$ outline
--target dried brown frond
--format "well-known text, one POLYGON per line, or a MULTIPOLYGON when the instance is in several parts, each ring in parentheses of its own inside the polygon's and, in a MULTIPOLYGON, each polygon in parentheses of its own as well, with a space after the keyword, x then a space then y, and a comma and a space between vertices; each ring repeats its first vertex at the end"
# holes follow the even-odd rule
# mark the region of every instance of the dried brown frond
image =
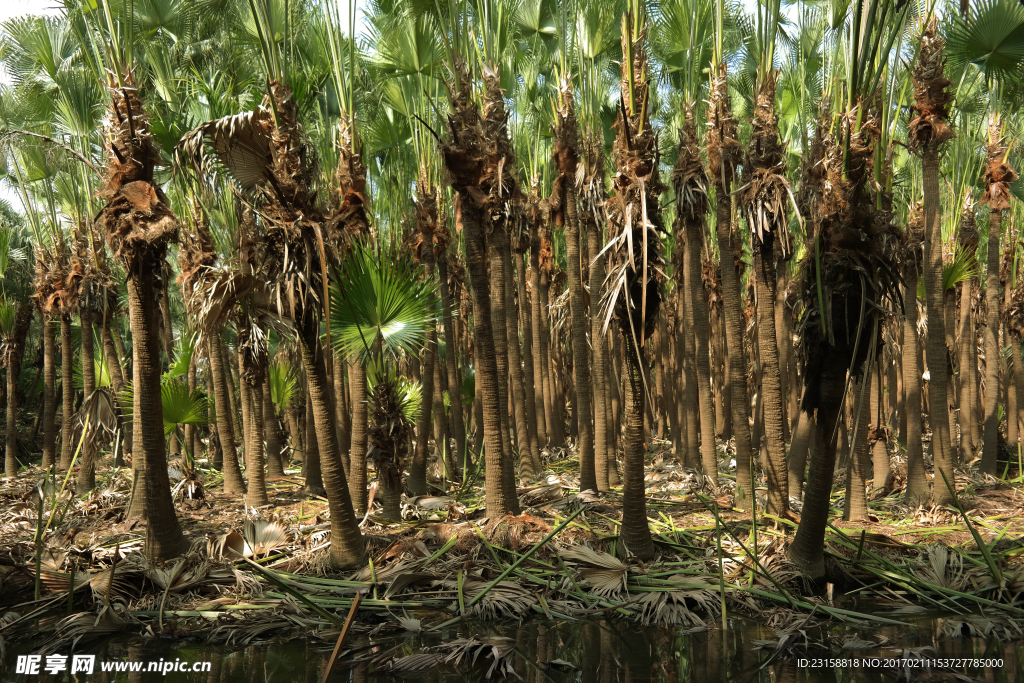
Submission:
POLYGON ((727 79, 727 65, 724 61, 716 67, 712 78, 708 114, 708 130, 705 136, 705 144, 708 155, 708 173, 720 192, 724 191, 735 175, 736 168, 742 157, 742 148, 738 139, 738 126, 732 114, 727 79))
POLYGON ((990 114, 988 128, 988 140, 986 150, 987 157, 984 178, 986 189, 980 202, 988 205, 992 211, 1004 210, 1010 207, 1010 196, 1009 185, 1019 177, 1008 161, 1007 155, 1008 149, 1006 140, 1003 134, 1003 122, 999 114, 990 114))
POLYGON ((768 258, 772 257, 773 244, 777 244, 783 256, 788 257, 791 253, 786 213, 790 198, 789 183, 786 176, 785 146, 778 135, 778 118, 775 107, 777 74, 770 70, 758 88, 750 145, 749 143, 744 181, 747 188, 742 197, 743 207, 750 229, 768 258))

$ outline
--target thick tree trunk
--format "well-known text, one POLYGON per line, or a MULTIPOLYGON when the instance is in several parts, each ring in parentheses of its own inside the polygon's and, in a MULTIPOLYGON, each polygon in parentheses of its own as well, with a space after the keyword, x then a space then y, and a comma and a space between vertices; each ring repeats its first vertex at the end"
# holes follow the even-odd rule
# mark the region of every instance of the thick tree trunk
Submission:
POLYGON ((598 490, 594 459, 594 441, 593 408, 589 353, 587 339, 588 326, 584 298, 580 246, 580 224, 577 213, 577 202, 572 183, 570 183, 566 198, 567 221, 565 227, 568 285, 571 320, 574 375, 576 399, 573 404, 579 435, 580 490, 598 490))
MULTIPOLYGON (((61 331, 62 398, 63 407, 61 433, 61 458, 59 469, 63 471, 70 468, 73 460, 75 448, 73 441, 74 387, 73 377, 74 355, 70 315, 62 314, 60 319, 61 331)), ((139 470, 137 465, 132 468, 139 470)))
POLYGON ((902 376, 905 393, 906 431, 904 437, 907 450, 907 479, 906 498, 907 504, 913 508, 926 504, 930 494, 928 481, 925 470, 921 437, 922 414, 921 393, 921 370, 917 363, 919 357, 917 327, 917 286, 918 276, 916 268, 911 267, 905 275, 906 285, 904 299, 907 312, 903 322, 902 376))
POLYGON ((761 371, 761 385, 760 402, 762 406, 764 419, 764 432, 768 456, 765 466, 768 491, 768 512, 780 517, 788 511, 789 496, 783 425, 784 419, 784 396, 782 392, 781 373, 774 306, 776 281, 774 246, 774 234, 765 232, 764 242, 755 253, 755 262, 758 312, 757 317, 758 346, 761 371))
POLYGON ((624 481, 622 499, 622 515, 621 538, 629 550, 643 561, 650 561, 654 556, 654 548, 646 512, 646 494, 644 478, 644 446, 642 434, 645 394, 642 372, 646 364, 643 357, 644 351, 642 347, 637 347, 630 336, 624 336, 626 351, 625 371, 626 375, 624 455, 624 481))
POLYGON ((815 423, 813 416, 797 411, 794 415, 793 434, 788 461, 788 492, 791 499, 801 499, 808 454, 814 437, 815 423))
POLYGON ((986 297, 987 317, 985 332, 985 353, 986 363, 984 413, 984 438, 980 466, 981 472, 995 476, 997 464, 999 427, 998 411, 1000 351, 998 338, 999 322, 999 264, 1000 254, 999 245, 1001 233, 1002 209, 990 210, 987 255, 986 297))
MULTIPOLYGON (((487 249, 485 245, 481 211, 472 204, 474 200, 468 195, 460 198, 467 265, 471 281, 476 382, 482 406, 485 447, 485 492, 487 515, 496 519, 511 514, 519 514, 518 500, 515 496, 511 457, 504 449, 508 439, 506 427, 507 407, 501 399, 508 372, 500 373, 496 341, 504 338, 504 329, 499 336, 492 324, 492 305, 487 268, 487 249)), ((494 281, 503 285, 494 298, 503 302, 504 276, 499 270, 490 274, 494 281)))
POLYGON ((231 417, 231 404, 227 389, 228 379, 224 366, 218 329, 213 336, 207 339, 207 351, 210 362, 210 369, 214 395, 218 436, 222 452, 222 466, 224 477, 224 493, 233 496, 245 493, 245 486, 238 460, 234 427, 231 417))
POLYGON ((960 392, 959 401, 960 447, 967 461, 972 460, 976 445, 974 440, 976 431, 974 405, 976 400, 975 393, 974 373, 971 367, 976 367, 977 361, 972 310, 973 288, 973 279, 969 278, 960 284, 959 359, 958 377, 960 392))
POLYGON ((172 360, 174 342, 172 321, 169 300, 169 292, 171 276, 170 266, 166 260, 162 259, 160 264, 161 270, 161 285, 158 292, 162 329, 161 338, 168 365, 172 360))
POLYGON ((327 377, 325 355, 319 340, 319 324, 308 318, 299 324, 298 338, 301 346, 304 367, 307 375, 309 399, 316 432, 323 483, 327 494, 331 526, 331 543, 330 554, 333 565, 339 569, 354 569, 362 566, 365 556, 365 547, 359 528, 338 448, 329 398, 330 387, 327 377))
POLYGON ((776 263, 776 280, 774 284, 774 309, 779 365, 780 393, 781 398, 780 405, 782 420, 782 427, 783 441, 788 443, 791 439, 790 420, 793 416, 788 409, 788 404, 790 393, 789 380, 790 374, 789 370, 793 350, 792 331, 789 325, 789 317, 786 313, 787 266, 785 260, 779 258, 776 263))
MULTIPOLYGON (((352 411, 352 442, 349 460, 349 474, 348 483, 351 502, 356 512, 361 514, 366 512, 368 503, 367 480, 368 407, 366 368, 359 360, 351 360, 349 365, 352 411)), ((322 443, 319 439, 320 430, 317 430, 318 446, 322 443)), ((321 462, 323 458, 323 450, 319 449, 321 462)), ((328 483, 325 475, 324 484, 328 483)))
POLYGON ((873 477, 872 490, 884 489, 887 485, 890 473, 890 463, 887 448, 886 434, 884 430, 885 424, 885 417, 882 396, 883 392, 882 383, 883 379, 882 360, 878 358, 876 376, 871 385, 870 424, 868 434, 872 449, 872 461, 873 477))
POLYGON ((133 495, 135 502, 127 517, 144 514, 147 522, 146 555, 152 561, 174 558, 188 549, 188 543, 181 531, 172 502, 167 467, 162 415, 159 309, 152 305, 155 292, 154 274, 162 260, 151 256, 138 259, 128 267, 127 282, 133 347, 134 433, 133 451, 137 482, 133 495))
POLYGON ((56 402, 55 390, 56 386, 55 362, 56 348, 53 320, 50 315, 44 315, 42 327, 44 368, 43 393, 43 441, 42 464, 43 469, 56 465, 56 426, 55 422, 56 402))
POLYGON ((927 143, 924 148, 922 165, 923 174, 925 234, 924 247, 924 274, 929 331, 926 352, 930 377, 929 386, 930 420, 933 432, 931 445, 935 464, 935 478, 934 503, 941 506, 951 504, 953 497, 943 480, 943 476, 952 485, 954 477, 948 418, 947 394, 948 374, 948 351, 945 344, 945 326, 943 306, 942 258, 941 223, 939 219, 940 202, 938 145, 934 143, 927 143))
POLYGON ((836 442, 837 426, 842 408, 847 366, 840 359, 835 362, 823 363, 820 381, 820 404, 817 411, 815 437, 817 443, 813 449, 805 490, 800 524, 788 552, 789 558, 805 576, 818 581, 825 576, 824 555, 824 538, 830 512, 830 499, 836 459, 836 442))

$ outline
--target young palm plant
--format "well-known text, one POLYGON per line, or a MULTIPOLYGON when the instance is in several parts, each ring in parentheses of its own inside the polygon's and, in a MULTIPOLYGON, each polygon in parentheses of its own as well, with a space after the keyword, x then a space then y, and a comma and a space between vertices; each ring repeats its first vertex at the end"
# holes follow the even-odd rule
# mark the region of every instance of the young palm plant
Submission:
POLYGON ((369 431, 371 447, 367 457, 375 463, 386 519, 400 520, 401 473, 409 439, 421 404, 419 387, 413 388, 393 370, 402 353, 414 358, 427 341, 427 329, 436 324, 436 290, 433 282, 423 278, 409 255, 394 253, 386 248, 357 247, 341 264, 331 290, 331 316, 332 342, 345 357, 356 357, 365 365, 368 379, 369 414, 373 418, 369 431), (410 404, 413 391, 417 396, 414 409, 410 404))

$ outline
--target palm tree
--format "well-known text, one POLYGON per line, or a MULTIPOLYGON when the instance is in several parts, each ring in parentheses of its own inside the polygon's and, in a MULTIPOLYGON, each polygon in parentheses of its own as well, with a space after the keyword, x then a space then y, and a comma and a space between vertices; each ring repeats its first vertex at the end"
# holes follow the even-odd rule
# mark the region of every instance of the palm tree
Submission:
MULTIPOLYGON (((623 510, 621 537, 629 551, 646 561, 653 557, 654 549, 646 513, 644 474, 644 447, 643 424, 646 399, 650 385, 645 357, 645 342, 654 332, 662 297, 659 273, 662 263, 660 251, 663 229, 658 197, 663 189, 658 172, 658 137, 651 125, 648 99, 651 85, 645 43, 648 26, 644 3, 631 1, 622 21, 622 74, 620 84, 620 110, 612 156, 617 170, 615 185, 616 196, 609 203, 609 285, 603 306, 606 328, 612 314, 616 317, 625 347, 624 379, 625 403, 623 510)), ((679 177, 679 163, 673 176, 679 177)))
POLYGON ((392 370, 400 354, 414 357, 427 342, 427 330, 436 324, 434 284, 430 279, 419 279, 420 273, 409 257, 380 248, 358 248, 342 263, 331 291, 331 315, 332 341, 345 357, 357 357, 364 367, 368 381, 369 413, 373 418, 369 431, 372 447, 368 456, 376 465, 386 519, 400 519, 400 504, 402 459, 408 448, 407 442, 419 413, 424 411, 420 387, 412 387, 392 370))
POLYGON ((905 312, 903 322, 902 373, 905 394, 906 428, 904 440, 907 445, 907 483, 906 496, 907 504, 915 508, 926 503, 930 494, 925 468, 921 438, 922 421, 921 370, 918 366, 918 282, 923 260, 924 227, 921 205, 918 201, 909 211, 909 217, 904 235, 903 267, 905 312))
POLYGON ((955 135, 946 123, 951 96, 946 90, 950 82, 944 75, 945 60, 943 54, 945 40, 938 34, 935 20, 931 19, 923 26, 917 60, 914 66, 913 75, 916 114, 909 124, 908 140, 912 148, 922 155, 924 235, 924 261, 923 268, 928 324, 928 335, 925 350, 930 377, 929 388, 930 421, 932 429, 932 449, 936 473, 936 485, 933 491, 934 503, 942 506, 951 502, 952 495, 945 485, 938 485, 944 476, 948 482, 953 482, 953 464, 948 420, 946 416, 949 355, 945 343, 945 325, 943 312, 942 251, 939 174, 939 152, 941 145, 955 135))

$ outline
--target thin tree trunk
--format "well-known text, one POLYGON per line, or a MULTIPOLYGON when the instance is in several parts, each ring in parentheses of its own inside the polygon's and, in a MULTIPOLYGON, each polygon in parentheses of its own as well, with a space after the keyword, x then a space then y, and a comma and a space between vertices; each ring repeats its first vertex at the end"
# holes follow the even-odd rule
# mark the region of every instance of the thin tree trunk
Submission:
POLYGON ((529 303, 526 288, 525 261, 516 254, 512 259, 516 272, 519 306, 517 318, 521 326, 522 336, 522 360, 519 370, 520 381, 524 389, 527 428, 528 434, 529 454, 534 474, 540 473, 542 469, 540 454, 540 440, 538 434, 538 419, 537 400, 534 382, 534 363, 532 343, 533 339, 529 303))
POLYGON ((53 320, 49 314, 44 314, 42 327, 44 375, 43 406, 43 441, 42 464, 43 469, 56 465, 56 426, 55 422, 56 402, 55 390, 56 386, 55 363, 56 347, 53 320))
POLYGON ((544 336, 547 332, 542 328, 540 295, 541 279, 539 261, 540 238, 531 239, 530 261, 531 291, 530 303, 531 309, 531 328, 534 356, 533 373, 535 389, 538 440, 542 449, 550 444, 552 421, 551 422, 550 397, 547 391, 546 375, 548 358, 546 353, 544 336))
POLYGON ((594 431, 595 457, 594 462, 597 490, 609 491, 609 462, 614 462, 615 441, 611 436, 609 420, 607 349, 607 340, 603 330, 603 321, 598 313, 605 277, 605 257, 601 252, 601 226, 595 221, 590 222, 587 232, 588 250, 594 257, 589 268, 591 343, 593 350, 593 365, 594 431))
POLYGON ((217 431, 222 453, 222 468, 224 476, 224 493, 233 496, 245 493, 245 486, 238 460, 234 425, 230 415, 231 410, 227 382, 218 330, 215 334, 207 339, 207 352, 209 356, 217 423, 217 431))
MULTIPOLYGON (((427 491, 426 475, 428 456, 428 447, 432 417, 430 406, 433 400, 434 388, 434 367, 436 351, 436 325, 432 322, 427 325, 424 346, 420 353, 422 392, 422 406, 416 422, 416 441, 406 485, 411 496, 425 495, 427 491)), ((432 282, 434 275, 434 251, 432 243, 427 243, 421 251, 424 268, 424 277, 427 282, 432 282)), ((436 447, 440 449, 441 445, 435 442, 436 447)))
POLYGON ((549 443, 557 448, 566 445, 564 430, 565 421, 562 409, 564 397, 556 391, 557 369, 553 363, 558 352, 551 342, 551 330, 549 312, 549 289, 550 283, 549 274, 541 268, 538 287, 539 324, 535 335, 539 335, 542 363, 542 371, 545 388, 545 398, 549 443))
POLYGON ((776 280, 774 284, 774 308, 779 366, 780 392, 780 409, 782 421, 782 433, 783 443, 791 440, 790 420, 791 416, 787 405, 790 394, 789 389, 789 369, 793 349, 792 332, 788 324, 789 318, 785 313, 786 309, 787 268, 785 259, 779 258, 776 263, 776 280))
MULTIPOLYGON (((62 416, 61 439, 61 458, 59 469, 63 471, 70 468, 74 455, 73 432, 72 426, 74 410, 74 385, 73 378, 74 354, 70 315, 65 313, 60 316, 61 334, 62 395, 63 412, 62 416)), ((138 470, 138 466, 133 462, 133 469, 138 470)))
POLYGON ((32 304, 24 302, 17 304, 11 338, 8 341, 7 378, 6 435, 5 458, 5 477, 16 477, 18 469, 18 433, 17 424, 18 400, 17 381, 20 374, 26 339, 34 310, 32 304))
POLYGON ((172 362, 173 349, 174 343, 172 321, 169 302, 169 292, 171 275, 169 263, 163 258, 160 265, 161 269, 161 285, 158 292, 159 300, 159 305, 162 322, 162 333, 161 338, 168 365, 172 362))
MULTIPOLYGON (((83 379, 83 394, 86 400, 96 391, 96 383, 94 341, 91 322, 88 313, 80 314, 81 340, 81 360, 83 379)), ((82 443, 81 466, 79 470, 77 492, 82 495, 95 488, 95 471, 97 466, 96 425, 90 424, 88 430, 83 426, 85 433, 82 443)))
POLYGON ((352 396, 352 444, 350 452, 348 485, 352 504, 356 512, 361 514, 366 512, 368 503, 367 480, 367 460, 368 414, 366 368, 357 360, 350 360, 349 373, 352 396))
MULTIPOLYGON (((815 425, 814 418, 810 415, 798 411, 794 415, 793 434, 788 461, 788 491, 790 498, 800 500, 804 483, 804 479, 808 455, 814 435, 815 425)), ((737 469, 737 477, 739 474, 739 469, 737 469)))
POLYGON ((229 413, 232 421, 234 433, 238 439, 244 444, 245 434, 240 419, 240 407, 239 402, 236 396, 234 371, 235 365, 231 361, 231 357, 226 343, 218 338, 218 343, 222 357, 222 366, 224 370, 224 376, 227 393, 229 413))
POLYGON ((684 277, 678 280, 675 292, 677 319, 682 321, 682 332, 677 337, 677 357, 681 359, 683 366, 681 376, 684 404, 686 408, 684 422, 684 439, 683 461, 686 466, 695 468, 699 466, 698 454, 700 453, 699 439, 700 417, 700 408, 695 364, 696 348, 693 331, 691 310, 692 306, 686 305, 689 297, 683 293, 688 287, 684 277))
POLYGON ((326 497, 320 463, 320 457, 312 405, 309 392, 307 389, 304 393, 305 399, 305 438, 306 450, 303 465, 305 486, 305 490, 308 494, 322 497, 326 497))
POLYGON ((259 392, 260 395, 267 456, 267 479, 273 479, 284 478, 285 474, 281 454, 282 448, 279 436, 279 429, 276 409, 272 399, 269 377, 265 377, 259 392))
POLYGON ((943 305, 942 258, 941 223, 939 219, 940 201, 938 144, 929 142, 924 148, 922 164, 923 174, 925 232, 924 261, 924 274, 928 322, 928 341, 925 349, 930 376, 929 386, 930 420, 933 432, 931 443, 936 473, 936 486, 933 492, 934 504, 942 506, 952 503, 952 495, 943 481, 943 477, 952 484, 954 480, 952 455, 947 413, 948 353, 945 343, 945 329, 943 305))
POLYGON ((696 371, 699 411, 700 409, 701 464, 704 475, 716 487, 718 480, 713 401, 711 389, 708 329, 708 302, 701 278, 700 252, 702 243, 699 223, 694 219, 684 220, 686 226, 685 249, 685 279, 689 301, 685 311, 687 324, 692 333, 696 347, 696 371))
POLYGON ((870 386, 873 373, 870 364, 866 364, 863 374, 851 387, 855 401, 853 417, 854 432, 852 438, 853 444, 850 463, 847 468, 847 488, 843 520, 868 521, 865 485, 867 477, 868 460, 868 437, 867 433, 869 420, 870 386))
POLYGON ((918 364, 919 356, 917 326, 917 287, 918 275, 916 267, 911 266, 905 274, 906 285, 904 298, 907 313, 903 320, 902 375, 906 395, 905 400, 906 423, 905 440, 907 451, 907 479, 906 498, 907 504, 913 508, 926 504, 930 494, 928 481, 926 476, 921 437, 922 414, 921 393, 921 370, 918 364))
POLYGON ((886 434, 884 430, 885 422, 884 408, 882 400, 882 383, 883 379, 882 360, 879 357, 876 376, 871 385, 870 423, 868 435, 872 448, 872 461, 873 477, 872 490, 885 489, 890 475, 890 463, 887 448, 886 434))
POLYGON ((350 464, 351 440, 350 425, 348 411, 347 389, 345 379, 345 372, 347 365, 344 358, 338 353, 333 355, 332 371, 332 382, 336 427, 342 465, 347 477, 351 478, 350 464))
POLYGON ((571 321, 573 360, 576 398, 573 405, 579 433, 580 490, 598 490, 594 460, 593 389, 591 383, 589 353, 587 339, 587 312, 585 308, 580 246, 580 222, 577 213, 577 199, 571 182, 566 189, 566 209, 567 219, 565 229, 568 284, 571 321))
MULTIPOLYGON (((447 352, 447 376, 450 408, 449 419, 453 436, 456 442, 456 453, 453 459, 459 468, 466 456, 467 435, 462 410, 461 381, 457 359, 457 343, 452 316, 452 303, 448 278, 448 266, 446 253, 437 263, 441 300, 443 331, 447 352)), ((458 473, 457 469, 452 472, 453 478, 458 473)))

